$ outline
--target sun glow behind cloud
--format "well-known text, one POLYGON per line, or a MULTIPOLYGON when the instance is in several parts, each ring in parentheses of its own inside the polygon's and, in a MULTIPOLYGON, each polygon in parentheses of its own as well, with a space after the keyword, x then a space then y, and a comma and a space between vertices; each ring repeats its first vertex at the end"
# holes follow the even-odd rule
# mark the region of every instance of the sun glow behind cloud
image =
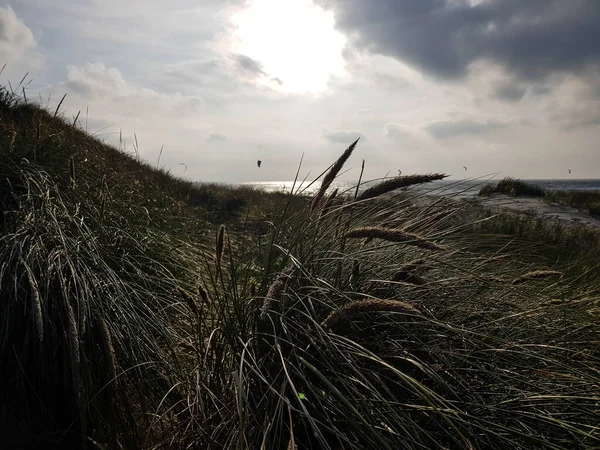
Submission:
POLYGON ((346 42, 344 36, 334 29, 334 19, 332 14, 313 4, 311 0, 253 0, 245 9, 232 16, 232 23, 237 26, 234 51, 257 60, 262 64, 267 79, 276 88, 285 92, 301 93, 306 92, 323 92, 327 87, 327 83, 331 75, 343 73, 344 62, 341 54, 346 42), (282 83, 274 82, 277 78, 282 83))

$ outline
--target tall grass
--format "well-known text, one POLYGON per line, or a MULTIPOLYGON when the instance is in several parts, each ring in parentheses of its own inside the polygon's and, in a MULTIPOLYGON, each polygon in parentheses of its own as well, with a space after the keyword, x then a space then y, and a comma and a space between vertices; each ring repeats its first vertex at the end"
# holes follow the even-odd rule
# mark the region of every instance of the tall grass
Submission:
POLYGON ((596 247, 588 245, 593 234, 571 236, 587 253, 579 255, 564 248, 565 236, 508 216, 495 216, 472 204, 405 191, 383 196, 409 180, 426 182, 437 175, 418 175, 380 184, 355 200, 326 192, 358 144, 353 143, 325 176, 316 200, 290 194, 275 196, 187 184, 109 149, 40 110, 21 105, 5 93, 0 104, 2 149, 0 283, 0 396, 0 446, 101 444, 107 447, 241 449, 591 448, 600 445, 598 322, 600 314, 600 285, 593 273, 596 247), (208 204, 226 199, 230 192, 245 199, 232 214, 218 214, 208 204), (98 153, 84 153, 83 144, 98 153), (85 165, 93 157, 96 165, 85 165))

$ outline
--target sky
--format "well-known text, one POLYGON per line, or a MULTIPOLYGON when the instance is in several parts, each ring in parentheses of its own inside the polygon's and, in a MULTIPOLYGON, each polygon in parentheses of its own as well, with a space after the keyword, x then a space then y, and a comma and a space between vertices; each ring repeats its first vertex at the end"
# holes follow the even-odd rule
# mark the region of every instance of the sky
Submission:
POLYGON ((600 2, 596 0, 175 0, 18 0, 0 5, 0 66, 6 64, 0 83, 15 88, 24 77, 27 99, 53 111, 63 96, 62 115, 72 120, 80 111, 78 127, 132 154, 136 138, 139 157, 190 180, 232 182, 292 180, 300 166, 300 176, 316 177, 332 163, 354 139, 361 139, 341 179, 356 180, 365 159, 365 180, 404 173, 444 172, 455 178, 512 176, 525 179, 600 178, 600 2))

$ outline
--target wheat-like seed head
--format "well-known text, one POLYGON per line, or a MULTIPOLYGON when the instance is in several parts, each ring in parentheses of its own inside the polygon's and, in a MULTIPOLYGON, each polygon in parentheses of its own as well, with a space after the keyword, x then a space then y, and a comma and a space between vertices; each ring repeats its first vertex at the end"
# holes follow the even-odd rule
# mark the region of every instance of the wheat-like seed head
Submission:
POLYGON ((221 265, 222 254, 223 254, 224 243, 225 225, 221 225, 218 232, 217 236, 216 245, 216 263, 219 268, 221 265))
POLYGON ((342 168, 343 166, 354 150, 360 138, 359 138, 351 144, 337 160, 323 179, 321 186, 319 190, 315 196, 311 205, 311 212, 315 210, 320 204, 327 190, 342 168))
POLYGON ((532 271, 522 275, 513 280, 512 284, 520 284, 532 280, 545 278, 553 276, 563 276, 562 272, 551 270, 539 270, 535 271, 532 271))
POLYGON ((210 298, 208 293, 204 287, 200 284, 198 286, 198 293, 202 303, 208 305, 210 304, 210 298))
POLYGON ((283 271, 279 274, 274 282, 270 286, 268 290, 262 306, 261 311, 260 318, 264 317, 268 311, 272 300, 279 298, 285 289, 285 284, 287 280, 295 269, 295 267, 292 261, 290 261, 283 271))
POLYGON ((75 171, 75 161, 74 156, 71 156, 71 157, 69 161, 69 168, 70 182, 73 188, 74 187, 75 187, 76 182, 75 171))
POLYGON ((73 385, 74 390, 78 407, 82 407, 83 397, 83 388, 80 375, 80 365, 81 361, 80 352, 80 344, 76 319, 73 309, 66 298, 65 299, 67 314, 67 330, 71 363, 71 366, 73 385))
POLYGON ((406 187, 418 184, 421 184, 437 180, 441 180, 449 175, 435 173, 433 174, 429 174, 402 176, 395 177, 384 181, 363 191, 357 198, 356 201, 364 200, 376 197, 400 188, 406 187))
POLYGON ((182 288, 178 287, 178 291, 184 301, 197 318, 198 316, 199 318, 199 311, 195 300, 192 295, 182 288))
POLYGON ((106 360, 108 364, 108 369, 109 377, 112 381, 116 380, 117 375, 117 371, 116 367, 117 363, 117 359, 109 329, 108 328, 105 321, 100 317, 98 317, 97 322, 101 337, 101 342, 104 355, 106 360))
POLYGON ((415 234, 406 232, 402 230, 391 229, 373 226, 355 228, 346 233, 345 237, 350 238, 375 238, 388 241, 408 244, 429 250, 442 250, 442 247, 415 234))
POLYGON ((322 329, 331 329, 341 323, 358 314, 373 312, 385 312, 385 311, 402 313, 412 315, 420 315, 420 311, 410 304, 399 300, 381 299, 368 299, 353 302, 330 314, 321 324, 322 329))

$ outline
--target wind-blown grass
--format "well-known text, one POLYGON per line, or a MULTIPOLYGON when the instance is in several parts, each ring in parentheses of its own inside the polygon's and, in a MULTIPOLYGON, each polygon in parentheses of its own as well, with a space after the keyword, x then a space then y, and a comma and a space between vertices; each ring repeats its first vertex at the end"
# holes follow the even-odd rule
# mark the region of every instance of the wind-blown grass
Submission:
MULTIPOLYGON (((597 251, 592 234, 565 235, 521 218, 494 216, 472 204, 407 192, 400 197, 374 196, 367 201, 338 197, 327 205, 290 194, 270 196, 251 191, 188 184, 108 148, 36 108, 19 104, 6 97, 0 102, 2 161, 0 267, 0 406, 0 447, 34 445, 77 445, 88 439, 110 448, 370 449, 461 448, 592 448, 600 445, 598 326, 600 298, 597 251), (244 198, 233 214, 216 214, 214 206, 230 195, 244 198)), ((336 177, 351 149, 334 165, 336 177)))

